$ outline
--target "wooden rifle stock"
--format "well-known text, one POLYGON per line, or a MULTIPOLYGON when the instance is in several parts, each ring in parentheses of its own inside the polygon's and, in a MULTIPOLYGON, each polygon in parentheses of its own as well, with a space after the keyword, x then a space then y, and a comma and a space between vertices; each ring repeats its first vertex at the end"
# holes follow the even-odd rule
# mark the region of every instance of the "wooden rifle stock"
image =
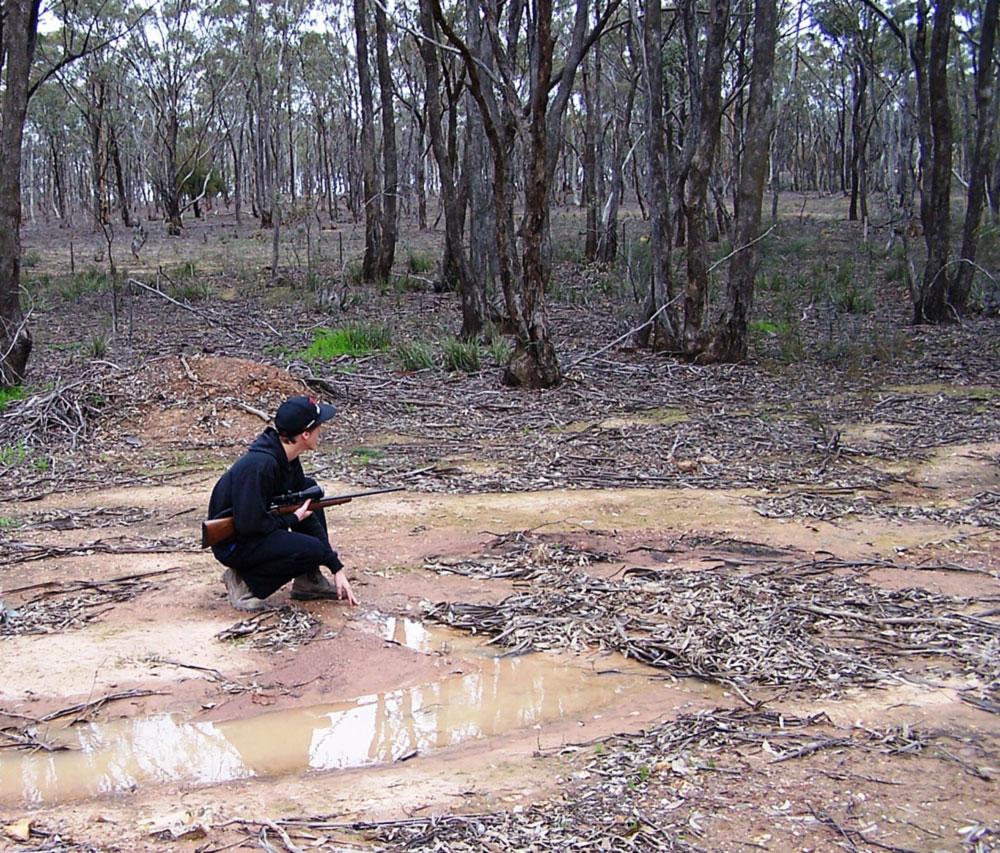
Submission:
MULTIPOLYGON (((202 532, 201 547, 205 548, 219 544, 235 536, 237 532, 232 515, 220 518, 207 520, 202 522, 202 532)), ((310 501, 309 510, 313 511, 331 506, 345 504, 356 498, 404 490, 404 486, 396 486, 382 489, 372 490, 320 499, 310 501)), ((295 503, 272 507, 270 511, 280 514, 294 513, 302 504, 295 503)))

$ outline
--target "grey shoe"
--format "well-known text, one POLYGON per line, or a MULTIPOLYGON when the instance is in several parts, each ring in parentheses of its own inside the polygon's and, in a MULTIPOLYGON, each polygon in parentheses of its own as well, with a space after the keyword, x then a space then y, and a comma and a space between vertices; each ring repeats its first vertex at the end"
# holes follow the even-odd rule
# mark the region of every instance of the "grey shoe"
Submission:
POLYGON ((308 600, 335 599, 339 597, 336 588, 323 574, 318 568, 294 578, 290 595, 293 600, 308 600))
POLYGON ((258 612, 266 609, 267 605, 263 600, 254 596, 247 585, 233 569, 226 569, 223 575, 223 581, 226 587, 230 603, 236 609, 249 612, 258 612))

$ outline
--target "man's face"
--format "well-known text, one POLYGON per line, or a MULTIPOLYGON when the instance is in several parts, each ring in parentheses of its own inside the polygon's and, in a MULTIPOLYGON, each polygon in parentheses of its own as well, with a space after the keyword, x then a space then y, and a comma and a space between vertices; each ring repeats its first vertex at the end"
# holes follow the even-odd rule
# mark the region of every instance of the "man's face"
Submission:
POLYGON ((318 444, 323 424, 318 424, 311 429, 303 433, 302 436, 304 443, 304 449, 309 450, 315 450, 318 444))

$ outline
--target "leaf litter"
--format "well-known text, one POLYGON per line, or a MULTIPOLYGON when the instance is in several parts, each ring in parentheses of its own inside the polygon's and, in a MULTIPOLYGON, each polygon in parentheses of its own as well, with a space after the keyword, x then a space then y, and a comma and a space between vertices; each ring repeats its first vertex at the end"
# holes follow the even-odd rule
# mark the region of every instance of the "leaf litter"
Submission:
POLYGON ((520 587, 496 603, 437 602, 425 607, 424 618, 488 638, 486 642, 511 655, 544 650, 616 652, 679 677, 695 677, 740 688, 781 687, 829 694, 853 686, 876 686, 910 675, 914 658, 959 677, 982 699, 1000 702, 1000 610, 975 611, 983 600, 940 595, 921 588, 891 590, 870 584, 842 571, 851 565, 838 560, 801 562, 757 561, 744 567, 729 559, 723 568, 632 568, 613 578, 599 577, 584 570, 597 553, 554 551, 546 543, 530 548, 522 541, 506 555, 425 565, 431 571, 522 581, 520 587))

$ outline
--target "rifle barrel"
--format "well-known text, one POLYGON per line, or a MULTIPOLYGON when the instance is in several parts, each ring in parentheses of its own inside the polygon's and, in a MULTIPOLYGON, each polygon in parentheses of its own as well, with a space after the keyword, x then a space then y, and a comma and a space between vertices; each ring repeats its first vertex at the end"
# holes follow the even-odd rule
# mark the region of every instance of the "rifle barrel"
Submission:
MULTIPOLYGON (((231 515, 202 522, 202 548, 218 544, 236 535, 234 523, 231 515)), ((309 508, 312 510, 350 502, 352 499, 404 490, 404 486, 395 486, 381 489, 371 490, 319 499, 310 501, 309 508)), ((292 513, 302 504, 294 504, 277 507, 272 507, 270 511, 282 514, 292 513)))

